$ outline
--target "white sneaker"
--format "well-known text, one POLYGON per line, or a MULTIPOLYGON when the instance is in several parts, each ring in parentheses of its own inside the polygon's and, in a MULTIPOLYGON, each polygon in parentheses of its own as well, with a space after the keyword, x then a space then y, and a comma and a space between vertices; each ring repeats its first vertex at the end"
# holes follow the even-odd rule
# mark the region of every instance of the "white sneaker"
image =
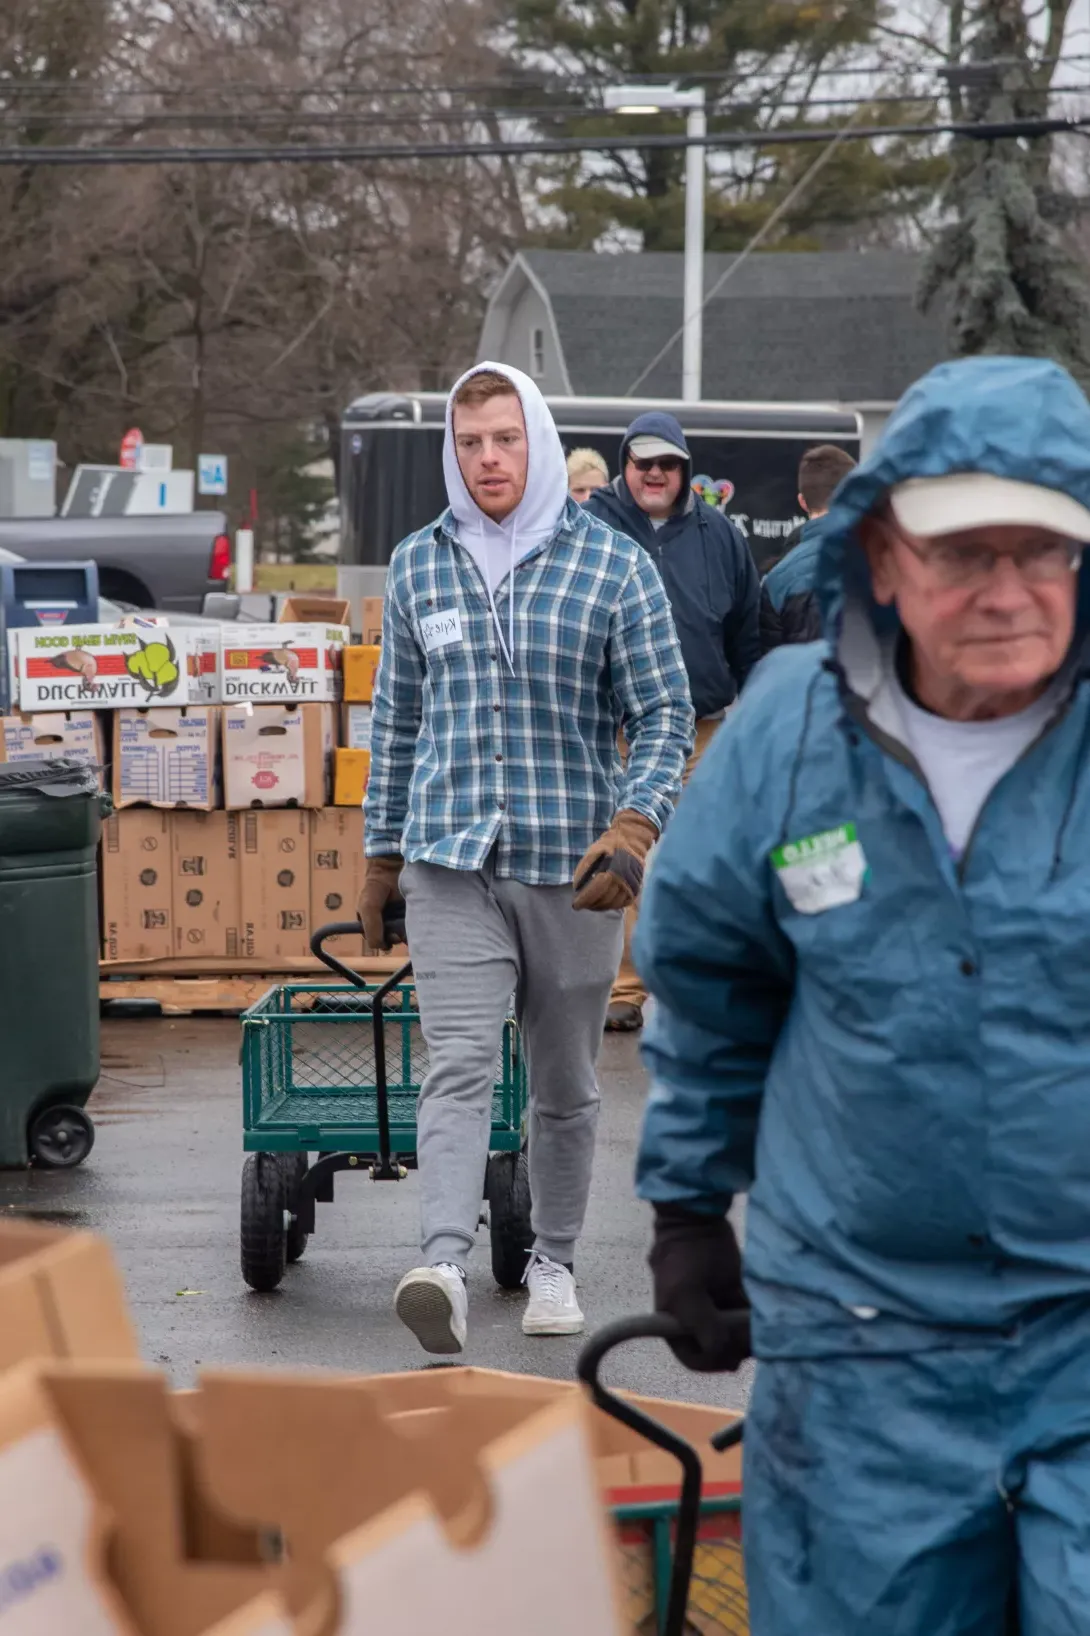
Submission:
POLYGON ((395 1309, 399 1318, 414 1334, 425 1351, 434 1354, 457 1354, 462 1352, 466 1344, 468 1303, 465 1281, 458 1267, 450 1262, 430 1267, 415 1268, 402 1278, 395 1293, 395 1309))
POLYGON ((533 1251, 523 1279, 529 1290, 529 1299, 522 1321, 522 1332, 527 1335, 568 1335, 582 1333, 585 1320, 576 1298, 574 1277, 567 1267, 533 1251))

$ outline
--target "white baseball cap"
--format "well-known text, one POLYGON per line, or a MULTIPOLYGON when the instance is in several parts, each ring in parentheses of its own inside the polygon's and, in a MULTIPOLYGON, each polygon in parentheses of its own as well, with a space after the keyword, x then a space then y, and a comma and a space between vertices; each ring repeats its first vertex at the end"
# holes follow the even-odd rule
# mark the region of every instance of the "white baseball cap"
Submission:
POLYGON ((1063 492, 1039 485, 977 472, 964 472, 929 478, 911 478, 891 488, 890 503, 897 522, 910 534, 926 537, 980 527, 1009 524, 1041 527, 1080 542, 1090 542, 1090 510, 1063 492))
POLYGON ((671 456, 687 462, 690 457, 685 450, 660 437, 643 433, 633 438, 627 447, 627 456, 638 459, 652 459, 656 457, 671 456))

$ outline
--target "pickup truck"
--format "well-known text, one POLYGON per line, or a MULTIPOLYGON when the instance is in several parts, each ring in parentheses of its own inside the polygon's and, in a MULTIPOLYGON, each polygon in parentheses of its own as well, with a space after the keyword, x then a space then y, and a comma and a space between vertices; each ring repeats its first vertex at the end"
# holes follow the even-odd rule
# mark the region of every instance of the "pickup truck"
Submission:
POLYGON ((98 564, 100 593, 106 599, 140 608, 155 608, 167 613, 200 615, 206 594, 226 591, 231 562, 231 544, 224 513, 213 510, 199 510, 189 514, 137 517, 0 519, 0 547, 28 561, 93 561, 98 564))

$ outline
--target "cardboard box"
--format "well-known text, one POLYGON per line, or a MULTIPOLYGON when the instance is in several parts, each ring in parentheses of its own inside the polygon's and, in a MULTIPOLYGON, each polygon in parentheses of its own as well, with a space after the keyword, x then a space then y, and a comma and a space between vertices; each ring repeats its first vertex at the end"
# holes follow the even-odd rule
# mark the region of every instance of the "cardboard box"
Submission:
POLYGON ((334 753, 334 805, 338 807, 362 807, 369 776, 371 757, 370 751, 339 748, 334 753))
POLYGON ((351 749, 370 751, 372 732, 372 705, 344 703, 341 707, 341 746, 351 749))
POLYGON ((218 638, 214 627, 125 628, 102 625, 19 628, 15 633, 19 708, 24 712, 159 706, 168 707, 215 702, 218 689, 218 638))
POLYGON ((372 699, 374 680, 381 655, 381 647, 377 645, 347 646, 343 651, 344 693, 345 700, 354 703, 370 703, 372 699))
POLYGON ((0 1223, 0 1372, 32 1358, 136 1359, 137 1347, 118 1272, 106 1242, 86 1232, 73 1232, 14 1221, 0 1223))
POLYGON ((219 760, 220 753, 219 708, 207 706, 193 706, 180 709, 119 710, 114 718, 113 801, 118 809, 138 804, 211 810, 219 804, 220 789, 219 760))
POLYGON ((240 815, 241 953, 244 957, 272 958, 310 954, 310 814, 304 810, 248 811, 240 815))
POLYGON ((170 957, 174 951, 171 884, 172 880, 170 814, 158 809, 134 808, 111 815, 104 823, 101 862, 105 955, 108 960, 142 961, 170 957))
POLYGON ((292 806, 321 808, 327 804, 334 739, 334 707, 320 704, 299 705, 229 706, 223 708, 223 760, 224 804, 229 810, 292 806))
POLYGON ((349 599, 329 595, 294 593, 284 599, 278 617, 278 623, 327 624, 349 626, 351 606, 349 599))
POLYGON ((342 653, 349 636, 346 624, 292 623, 288 624, 221 626, 221 686, 223 703, 274 703, 337 702, 342 694, 342 653))
POLYGON ((12 763, 41 758, 65 757, 99 769, 99 787, 104 788, 105 743, 102 717, 93 710, 26 714, 18 713, 0 719, 0 762, 12 763))
POLYGON ((384 597, 363 597, 360 602, 360 624, 361 640, 364 645, 376 645, 381 643, 382 635, 383 611, 384 597))
MULTIPOLYGON (((335 807, 311 813, 311 923, 313 931, 329 923, 354 920, 363 876, 363 815, 361 810, 339 809, 335 807)), ((364 952, 361 938, 344 936, 330 941, 327 947, 340 955, 359 956, 364 952)))
POLYGON ((275 1582, 275 1571, 263 1565, 258 1531, 234 1528, 207 1503, 192 1468, 199 1453, 186 1423, 185 1400, 172 1397, 163 1376, 135 1362, 108 1364, 49 1363, 23 1366, 0 1377, 0 1513, 3 1519, 4 1596, 0 1606, 5 1631, 62 1636, 199 1636, 275 1582))
POLYGON ((227 812, 177 812, 171 818, 172 912, 175 956, 183 957, 237 958, 240 947, 239 817, 227 812))

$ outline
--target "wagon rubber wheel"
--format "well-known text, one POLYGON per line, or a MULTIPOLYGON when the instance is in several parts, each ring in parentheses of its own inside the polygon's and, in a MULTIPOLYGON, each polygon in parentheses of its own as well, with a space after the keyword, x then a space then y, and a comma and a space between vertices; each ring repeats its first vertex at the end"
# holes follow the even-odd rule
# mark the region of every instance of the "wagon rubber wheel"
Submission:
POLYGON ((39 1165, 46 1168, 72 1168, 82 1163, 91 1151, 95 1140, 94 1125, 84 1109, 75 1105, 59 1104, 44 1109, 31 1122, 28 1132, 28 1147, 32 1158, 39 1165))
POLYGON ((533 1240, 531 1221, 531 1201, 527 1155, 523 1151, 493 1153, 488 1160, 486 1172, 486 1195, 490 1208, 491 1265, 494 1279, 501 1288, 513 1290, 521 1286, 533 1240))
POLYGON ((275 1289, 283 1278, 287 1261, 287 1235, 284 1216, 287 1191, 285 1173, 278 1154, 255 1153, 248 1156, 243 1165, 241 1195, 241 1269, 244 1280, 254 1291, 265 1292, 275 1289))
MULTIPOLYGON (((309 1169, 309 1159, 307 1153, 284 1153, 281 1157, 285 1181, 285 1208, 294 1214, 297 1204, 298 1186, 309 1169)), ((309 1234, 301 1230, 296 1222, 291 1222, 287 1228, 286 1243, 286 1258, 288 1265, 297 1262, 303 1255, 307 1246, 309 1234)))

